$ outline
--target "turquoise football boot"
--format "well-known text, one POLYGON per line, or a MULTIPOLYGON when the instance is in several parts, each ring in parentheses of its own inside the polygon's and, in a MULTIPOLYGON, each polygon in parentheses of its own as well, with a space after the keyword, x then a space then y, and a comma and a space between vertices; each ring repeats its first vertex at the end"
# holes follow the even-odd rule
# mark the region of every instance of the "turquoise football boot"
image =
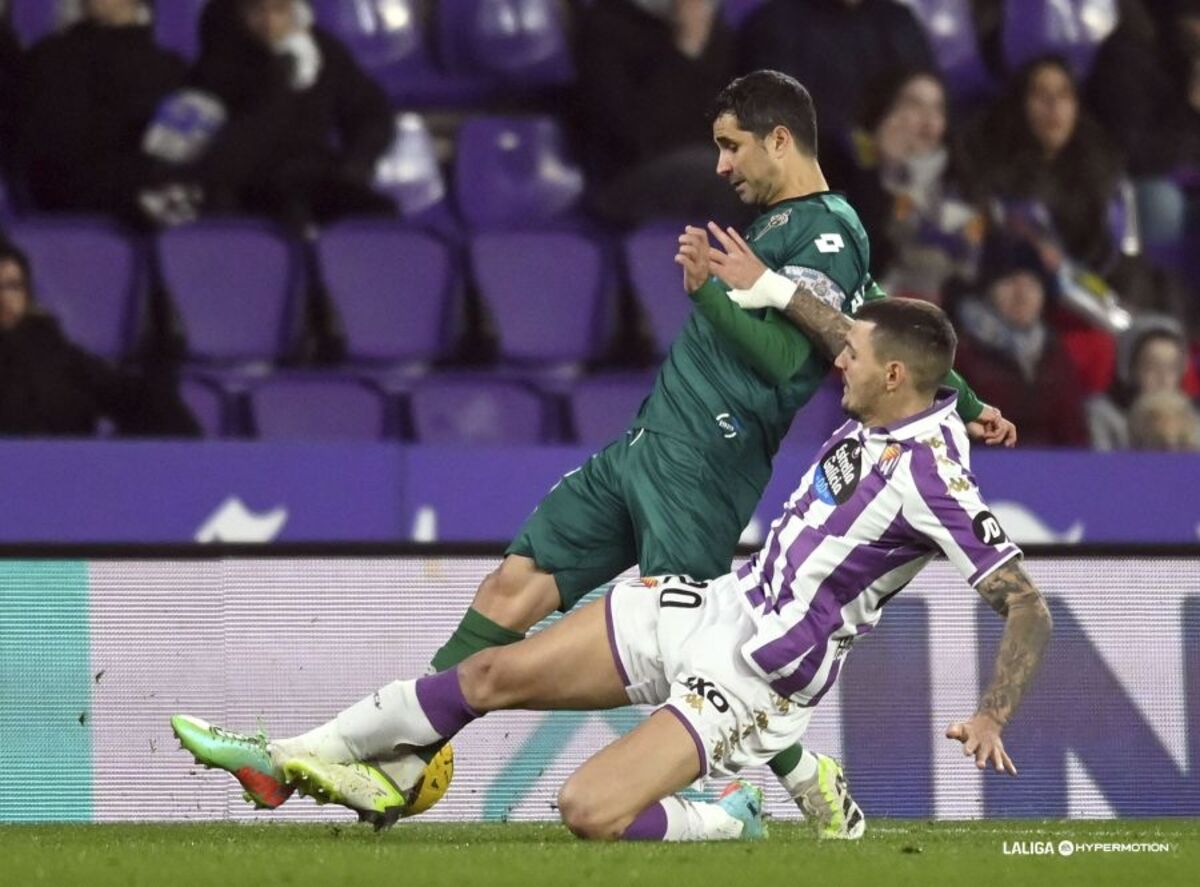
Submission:
POLYGON ((171 718, 171 726, 182 747, 191 753, 198 764, 227 771, 242 784, 245 799, 260 808, 273 809, 283 804, 293 792, 293 788, 286 784, 282 770, 274 764, 268 750, 266 736, 260 732, 254 736, 235 733, 188 715, 176 715, 171 718))

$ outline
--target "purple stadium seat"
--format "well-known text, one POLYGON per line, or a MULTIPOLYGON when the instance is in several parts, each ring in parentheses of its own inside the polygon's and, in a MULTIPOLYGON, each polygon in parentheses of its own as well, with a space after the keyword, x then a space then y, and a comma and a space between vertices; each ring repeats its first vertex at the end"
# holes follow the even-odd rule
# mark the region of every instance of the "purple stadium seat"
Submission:
POLYGON ((766 0, 724 0, 722 11, 725 19, 734 27, 738 27, 746 17, 766 0))
POLYGON ((428 444, 536 444, 544 442, 548 436, 546 406, 541 396, 534 390, 518 382, 485 377, 434 378, 425 381, 413 390, 410 396, 411 413, 417 441, 428 444))
POLYGON ((416 222, 441 207, 448 211, 448 205, 445 181, 440 168, 433 139, 423 119, 419 114, 407 112, 396 115, 394 141, 377 165, 374 187, 394 197, 404 217, 416 222))
POLYGON ((247 220, 213 220, 173 229, 158 236, 157 251, 160 273, 183 322, 190 358, 201 362, 235 364, 273 361, 281 354, 286 337, 285 332, 298 275, 294 247, 269 225, 247 220))
POLYGON ((427 64, 425 25, 418 0, 313 0, 316 23, 345 42, 361 64, 376 75, 392 73, 405 68, 418 68, 427 64))
POLYGON ((316 23, 343 41, 367 71, 382 85, 394 102, 400 105, 426 104, 440 106, 473 102, 494 94, 495 86, 480 78, 448 75, 436 63, 429 49, 427 9, 434 4, 421 0, 313 0, 316 23))
POLYGON ((369 362, 430 362, 443 354, 445 343, 445 327, 454 276, 449 249, 438 240, 387 221, 353 221, 339 224, 323 232, 316 246, 325 285, 342 318, 350 360, 369 362))
POLYGON ((532 86, 565 84, 571 80, 573 73, 562 8, 558 0, 440 0, 437 9, 439 54, 446 71, 498 76, 509 82, 532 86))
POLYGON ((840 372, 832 374, 795 417, 788 433, 781 444, 781 448, 803 452, 815 458, 817 448, 848 418, 840 406, 843 388, 840 372))
POLYGON ((545 364, 581 362, 596 353, 599 337, 596 332, 605 279, 601 250, 592 240, 567 232, 478 234, 470 245, 470 258, 479 290, 490 309, 498 332, 500 357, 517 363, 545 364))
POLYGON ((1034 58, 1050 53, 1062 55, 1068 60, 1078 79, 1086 78, 1097 47, 1114 29, 1118 20, 1117 0, 1006 0, 1003 32, 1003 43, 1006 62, 1014 70, 1034 58))
POLYGON ((674 261, 680 232, 684 229, 682 223, 676 226, 655 223, 628 234, 623 245, 625 266, 634 293, 648 320, 659 354, 665 354, 690 313, 692 304, 683 287, 682 270, 674 261))
POLYGON ((112 225, 102 220, 77 218, 28 220, 14 224, 7 230, 10 237, 29 257, 38 301, 59 319, 68 338, 90 351, 108 359, 120 358, 127 350, 141 276, 138 252, 112 225))
POLYGON ((384 437, 387 424, 387 407, 384 395, 358 380, 335 377, 289 375, 271 378, 254 386, 249 393, 257 436, 262 439, 317 440, 377 440, 384 437))
POLYGON ((195 58, 198 50, 198 27, 200 14, 206 0, 168 0, 155 4, 155 19, 154 24, 156 39, 160 45, 189 59, 195 58))
POLYGON ((49 0, 12 0, 9 4, 9 15, 12 26, 23 46, 27 48, 43 37, 57 30, 62 20, 58 4, 49 0))
POLYGON ((567 215, 578 203, 585 187, 582 170, 567 158, 562 131, 556 121, 548 117, 507 118, 503 117, 480 117, 467 121, 459 132, 455 165, 455 197, 462 216, 471 227, 478 229, 544 224, 567 215))
POLYGON ((654 376, 645 374, 616 375, 592 377, 579 382, 570 393, 572 415, 576 437, 579 443, 599 446, 616 439, 629 427, 645 398, 649 396, 654 383, 654 376))
POLYGON ((199 379, 185 378, 180 385, 180 394, 185 404, 199 424, 205 437, 222 437, 226 432, 225 418, 225 403, 224 394, 217 385, 199 379))
POLYGON ((983 96, 994 91, 995 87, 980 54, 975 23, 970 0, 902 0, 913 12, 924 28, 951 95, 957 99, 969 99, 983 96))

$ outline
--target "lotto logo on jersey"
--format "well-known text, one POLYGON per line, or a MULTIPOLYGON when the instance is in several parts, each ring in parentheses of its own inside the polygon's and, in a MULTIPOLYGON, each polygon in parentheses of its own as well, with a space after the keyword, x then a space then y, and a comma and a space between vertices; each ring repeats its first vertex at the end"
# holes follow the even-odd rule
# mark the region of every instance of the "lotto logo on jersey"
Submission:
POLYGON ((845 247, 845 243, 841 235, 834 233, 827 233, 821 235, 814 240, 814 244, 820 253, 829 254, 840 252, 845 247))

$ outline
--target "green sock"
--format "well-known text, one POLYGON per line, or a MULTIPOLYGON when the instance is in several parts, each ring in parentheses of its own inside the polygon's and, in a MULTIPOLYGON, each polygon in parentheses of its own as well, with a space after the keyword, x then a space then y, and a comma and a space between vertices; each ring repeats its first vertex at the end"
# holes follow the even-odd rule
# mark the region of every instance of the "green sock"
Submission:
POLYGON ((522 640, 525 633, 513 631, 498 624, 470 607, 466 612, 459 625, 447 641, 435 654, 432 661, 432 667, 438 672, 446 670, 458 664, 475 653, 488 648, 507 645, 522 640))
MULTIPOLYGON (((488 648, 511 644, 523 640, 524 634, 501 626, 472 608, 468 608, 460 623, 446 643, 435 654, 431 663, 434 670, 440 672, 455 666, 475 653, 488 648)), ((427 763, 441 750, 444 742, 415 751, 417 755, 427 763)))
POLYGON ((803 746, 798 743, 780 753, 767 763, 770 768, 776 776, 782 778, 795 769, 799 763, 804 752, 803 746))

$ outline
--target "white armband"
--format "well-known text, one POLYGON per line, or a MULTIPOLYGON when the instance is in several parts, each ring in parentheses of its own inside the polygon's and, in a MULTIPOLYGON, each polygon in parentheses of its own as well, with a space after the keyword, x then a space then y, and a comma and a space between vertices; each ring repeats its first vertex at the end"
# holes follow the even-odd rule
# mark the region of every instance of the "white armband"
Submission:
POLYGON ((783 311, 790 302, 797 285, 785 276, 768 269, 758 278, 749 290, 730 290, 730 297, 743 306, 771 307, 783 311))

